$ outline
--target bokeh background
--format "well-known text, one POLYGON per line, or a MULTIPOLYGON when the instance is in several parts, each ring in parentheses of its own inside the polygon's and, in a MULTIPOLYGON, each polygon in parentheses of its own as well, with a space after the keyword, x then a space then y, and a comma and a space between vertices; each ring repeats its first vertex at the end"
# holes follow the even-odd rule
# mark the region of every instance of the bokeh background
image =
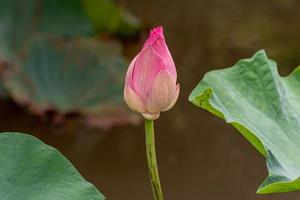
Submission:
MULTIPOLYGON (((64 32, 64 26, 68 27, 70 13, 76 17, 82 14, 79 8, 73 12, 61 12, 62 20, 57 20, 57 14, 52 14, 45 23, 54 22, 53 26, 43 27, 35 32, 40 43, 40 37, 50 38, 50 44, 62 51, 65 57, 62 61, 73 59, 88 70, 85 61, 86 56, 95 53, 94 45, 109 41, 115 43, 106 49, 119 48, 118 55, 122 57, 118 68, 108 63, 109 67, 119 71, 113 73, 113 82, 93 82, 81 91, 75 80, 65 91, 72 87, 79 95, 63 101, 64 105, 73 105, 77 98, 84 98, 86 89, 95 83, 109 88, 112 83, 122 85, 128 63, 139 50, 147 36, 149 28, 159 25, 163 25, 168 45, 177 67, 181 92, 177 105, 170 111, 162 114, 156 122, 156 139, 159 167, 165 199, 180 200, 220 200, 296 200, 300 199, 300 192, 269 195, 257 195, 256 190, 267 175, 265 159, 233 128, 222 120, 195 106, 188 102, 188 95, 207 71, 231 66, 239 59, 250 56, 260 49, 265 49, 270 58, 276 60, 282 75, 288 75, 300 62, 300 15, 299 10, 300 2, 296 0, 159 0, 120 0, 102 4, 94 0, 88 11, 96 30, 93 34, 86 26, 76 26, 79 19, 75 18, 73 27, 64 32), (63 50, 71 39, 71 49, 77 48, 77 41, 73 45, 72 40, 79 41, 83 38, 94 41, 82 44, 89 51, 82 53, 63 50), (101 19, 109 18, 113 12, 113 20, 106 19, 110 23, 100 26, 101 19), (77 55, 84 57, 78 60, 75 59, 77 55)), ((63 83, 54 81, 56 87, 50 87, 51 72, 36 75, 34 72, 39 71, 41 65, 46 69, 55 67, 57 62, 51 62, 51 58, 40 59, 42 55, 33 58, 29 56, 31 42, 28 35, 20 48, 14 44, 14 38, 25 32, 42 18, 43 7, 39 7, 33 16, 35 20, 24 22, 10 20, 11 24, 7 24, 6 16, 13 15, 15 19, 26 18, 29 8, 24 13, 20 12, 25 4, 34 7, 38 1, 25 0, 19 1, 0 0, 0 19, 0 37, 3 41, 9 36, 17 53, 7 53, 4 42, 0 42, 2 83, 4 95, 0 103, 0 131, 16 131, 30 133, 38 137, 46 143, 59 149, 76 167, 85 178, 94 184, 104 193, 108 200, 152 200, 151 188, 149 183, 145 152, 143 124, 129 110, 99 109, 88 107, 95 101, 86 101, 82 109, 82 104, 76 104, 71 108, 64 106, 57 108, 44 105, 43 94, 25 93, 30 89, 21 82, 15 87, 16 82, 11 83, 10 75, 26 68, 26 76, 30 76, 39 85, 39 80, 34 79, 31 75, 44 77, 42 81, 47 89, 39 89, 50 91, 59 90, 63 83), (75 107, 84 110, 77 114, 75 107), (44 67, 43 62, 50 63, 48 67, 44 67), (33 63, 35 67, 25 67, 33 63)), ((122 90, 118 89, 112 94, 108 92, 108 96, 121 99, 122 90)), ((39 52, 46 46, 43 41, 33 48, 32 52, 39 52)), ((107 76, 113 72, 99 72, 99 79, 107 76)), ((92 55, 87 61, 93 60, 88 65, 99 65, 92 55)), ((102 94, 104 89, 100 86, 91 92, 102 94)), ((64 5, 75 5, 77 1, 64 0, 64 5)), ((84 79, 80 79, 79 84, 89 79, 88 72, 84 79)), ((97 50, 95 57, 100 56, 104 51, 97 50)), ((61 102, 49 97, 45 101, 61 102)), ((109 108, 106 101, 99 101, 109 108)), ((55 97, 64 96, 63 92, 55 97)), ((122 106, 122 102, 118 102, 117 106, 122 106)))

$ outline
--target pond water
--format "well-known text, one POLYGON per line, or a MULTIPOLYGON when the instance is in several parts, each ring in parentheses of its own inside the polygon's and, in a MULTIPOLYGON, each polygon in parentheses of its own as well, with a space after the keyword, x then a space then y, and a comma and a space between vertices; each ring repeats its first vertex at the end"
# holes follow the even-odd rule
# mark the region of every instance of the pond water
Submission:
MULTIPOLYGON (((258 187, 267 175, 265 160, 236 130, 222 120, 201 109, 197 108, 187 101, 188 96, 191 91, 206 72, 213 69, 231 66, 240 58, 249 57, 257 50, 264 48, 270 57, 278 61, 279 68, 282 74, 288 74, 300 61, 300 14, 298 10, 300 2, 295 0, 271 0, 267 1, 255 0, 243 1, 238 0, 118 0, 137 16, 150 25, 164 25, 166 38, 178 69, 178 78, 181 85, 181 93, 177 105, 170 111, 162 114, 160 119, 156 121, 156 135, 159 167, 163 189, 167 200, 242 200, 300 200, 300 193, 279 194, 273 195, 259 195, 255 193, 258 187)), ((116 127, 108 131, 104 131, 83 126, 80 122, 76 123, 67 121, 62 127, 54 127, 49 124, 27 114, 24 110, 10 102, 0 102, 0 123, 1 131, 15 131, 30 132, 37 136, 47 143, 59 149, 65 156, 69 158, 85 178, 95 184, 106 196, 108 200, 152 200, 145 155, 143 125, 137 126, 116 127)), ((142 37, 139 47, 144 42, 142 37)), ((137 52, 138 48, 132 51, 137 52)))

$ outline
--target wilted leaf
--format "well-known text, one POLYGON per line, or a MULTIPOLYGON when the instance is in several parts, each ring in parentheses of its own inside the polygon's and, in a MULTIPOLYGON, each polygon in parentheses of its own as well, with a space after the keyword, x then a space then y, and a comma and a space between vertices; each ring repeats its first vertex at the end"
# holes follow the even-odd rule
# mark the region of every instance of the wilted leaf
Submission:
POLYGON ((244 59, 240 61, 231 68, 217 70, 207 73, 191 94, 189 98, 195 105, 199 106, 224 119, 238 129, 247 140, 260 152, 266 157, 269 175, 259 188, 257 193, 264 193, 285 192, 289 191, 300 190, 300 68, 297 68, 292 74, 287 77, 281 77, 278 73, 276 64, 273 60, 268 59, 264 51, 260 51, 249 59, 244 59))
MULTIPOLYGON (((114 113, 113 121, 127 122, 131 120, 136 120, 128 116, 120 115, 121 111, 127 112, 122 100, 123 80, 121 77, 124 77, 126 64, 120 52, 120 47, 117 43, 103 42, 92 39, 81 39, 61 40, 38 37, 29 43, 26 51, 21 52, 14 67, 10 68, 4 73, 3 80, 6 87, 15 101, 28 106, 30 110, 38 114, 42 114, 49 110, 54 110, 60 113, 65 114, 72 112, 77 112, 86 115, 96 115, 100 117, 106 113, 114 113)), ((107 123, 102 126, 107 126, 107 123)))
POLYGON ((86 181, 65 157, 55 149, 43 143, 32 136, 19 133, 0 133, 0 199, 15 200, 82 200, 105 200, 104 196, 91 184, 86 181))

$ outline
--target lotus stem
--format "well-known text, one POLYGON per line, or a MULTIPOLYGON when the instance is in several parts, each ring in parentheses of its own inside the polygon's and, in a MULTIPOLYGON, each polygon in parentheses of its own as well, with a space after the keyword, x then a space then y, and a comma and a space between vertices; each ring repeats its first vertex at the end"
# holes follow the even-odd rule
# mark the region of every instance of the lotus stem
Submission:
POLYGON ((146 145, 146 149, 148 164, 149 172, 151 183, 154 200, 163 200, 163 196, 161 187, 157 164, 156 154, 155 147, 154 125, 153 120, 151 120, 145 119, 145 131, 146 145))

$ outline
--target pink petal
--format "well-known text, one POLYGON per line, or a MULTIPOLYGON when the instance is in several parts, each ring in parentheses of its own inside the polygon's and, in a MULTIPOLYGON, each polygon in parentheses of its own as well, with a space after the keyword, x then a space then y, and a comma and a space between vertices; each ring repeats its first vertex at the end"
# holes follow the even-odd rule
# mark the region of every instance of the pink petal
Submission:
POLYGON ((168 108, 169 108, 170 104, 174 102, 174 98, 176 98, 176 92, 177 88, 176 83, 176 79, 166 70, 162 70, 156 77, 149 90, 147 94, 147 98, 144 101, 148 112, 155 113, 159 112, 168 108))
POLYGON ((131 109, 138 112, 146 112, 146 110, 143 102, 139 96, 132 90, 128 84, 126 84, 124 90, 124 99, 130 109, 131 109))
POLYGON ((163 32, 163 28, 160 26, 150 31, 150 33, 149 37, 145 43, 143 49, 147 48, 147 47, 151 46, 164 61, 167 67, 167 68, 170 72, 172 74, 175 76, 177 76, 176 68, 172 57, 164 38, 163 32))
POLYGON ((159 38, 164 38, 163 32, 163 28, 160 26, 157 27, 150 31, 150 34, 148 38, 143 47, 143 49, 144 49, 151 45, 159 38))
POLYGON ((168 70, 172 75, 177 76, 176 69, 173 59, 167 46, 164 38, 159 38, 152 44, 152 48, 157 52, 157 54, 161 56, 161 57, 164 61, 166 65, 168 70))
POLYGON ((174 95, 173 100, 167 108, 161 111, 166 111, 171 109, 175 104, 177 101, 179 95, 180 87, 178 83, 176 86, 176 91, 174 95))
POLYGON ((166 67, 163 61, 159 55, 154 51, 152 47, 148 47, 148 48, 142 50, 137 56, 133 70, 132 81, 132 88, 144 101, 145 99, 145 95, 149 88, 153 83, 153 81, 157 74, 162 70, 166 68, 166 67))
POLYGON ((125 79, 125 84, 129 84, 130 86, 131 87, 132 87, 133 73, 134 68, 137 57, 137 55, 131 62, 127 70, 126 76, 125 79))

